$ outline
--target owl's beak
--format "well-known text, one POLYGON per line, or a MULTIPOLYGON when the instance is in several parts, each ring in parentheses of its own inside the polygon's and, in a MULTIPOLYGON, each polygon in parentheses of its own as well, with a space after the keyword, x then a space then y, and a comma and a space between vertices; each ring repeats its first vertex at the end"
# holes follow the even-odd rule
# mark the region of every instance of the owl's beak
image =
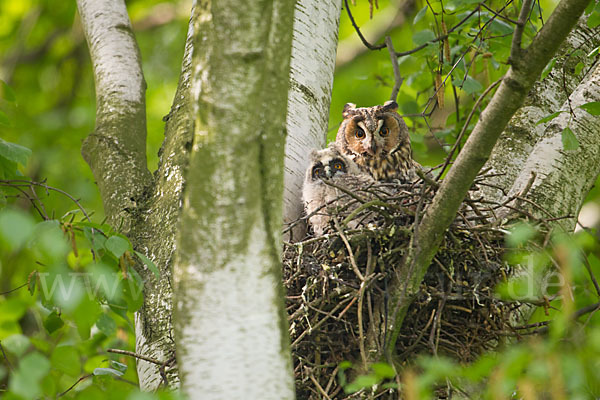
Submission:
POLYGON ((371 140, 371 142, 366 144, 365 148, 368 155, 369 154, 371 156, 375 156, 377 153, 377 146, 375 141, 373 140, 371 140))

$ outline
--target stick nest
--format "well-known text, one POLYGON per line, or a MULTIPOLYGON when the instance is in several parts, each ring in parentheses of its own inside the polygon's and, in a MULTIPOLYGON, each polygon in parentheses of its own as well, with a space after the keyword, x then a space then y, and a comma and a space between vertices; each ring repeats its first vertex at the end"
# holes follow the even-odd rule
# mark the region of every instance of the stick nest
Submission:
MULTIPOLYGON (((380 183, 355 193, 339 188, 340 201, 333 202, 319 211, 331 216, 329 233, 319 237, 309 237, 298 243, 286 243, 284 247, 284 285, 287 291, 286 304, 289 321, 298 399, 345 398, 359 398, 360 394, 346 395, 338 382, 339 364, 348 360, 356 367, 380 359, 394 360, 396 366, 408 363, 421 353, 449 356, 463 362, 471 361, 483 352, 496 346, 512 331, 510 320, 519 303, 503 301, 493 294, 495 286, 511 275, 511 269, 503 260, 505 231, 494 213, 503 205, 469 199, 464 202, 455 220, 446 233, 441 246, 406 314, 391 355, 382 356, 392 334, 389 328, 395 308, 389 301, 390 283, 398 269, 405 268, 404 259, 413 237, 413 230, 436 191, 437 184, 423 175, 419 181, 401 186, 380 183)), ((474 185, 485 185, 486 176, 480 175, 474 185)))

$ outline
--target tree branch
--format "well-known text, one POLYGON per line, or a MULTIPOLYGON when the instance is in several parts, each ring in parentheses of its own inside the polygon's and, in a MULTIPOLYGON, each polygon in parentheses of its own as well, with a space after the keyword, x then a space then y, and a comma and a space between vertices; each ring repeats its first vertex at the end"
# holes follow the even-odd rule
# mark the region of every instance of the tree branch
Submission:
POLYGON ((385 43, 388 49, 390 56, 393 68, 394 76, 395 83, 390 96, 390 100, 396 101, 397 99, 398 93, 402 84, 404 79, 402 77, 399 69, 398 58, 394 49, 393 43, 390 36, 385 36, 385 43))
POLYGON ((140 53, 134 37, 124 1, 94 0, 78 0, 77 4, 93 64, 96 93, 96 124, 94 132, 88 136, 82 147, 83 156, 90 166, 95 177, 102 197, 104 208, 109 221, 114 226, 122 222, 125 230, 130 228, 130 214, 125 211, 135 207, 135 199, 140 197, 143 191, 152 181, 146 162, 146 135, 145 92, 146 86, 141 68, 140 53))
POLYGON ((517 70, 511 67, 491 101, 481 116, 465 145, 427 210, 420 224, 415 230, 414 241, 406 260, 406 264, 397 274, 391 286, 391 304, 397 304, 399 309, 395 310, 396 317, 393 323, 394 342, 406 310, 443 238, 444 233, 453 220, 459 207, 478 172, 487 159, 495 143, 511 117, 521 105, 525 97, 558 47, 573 27, 589 0, 562 0, 546 24, 527 49, 527 61, 517 70))
POLYGON ((522 6, 519 17, 518 21, 517 21, 513 35, 510 54, 510 58, 511 62, 517 60, 522 59, 522 50, 521 46, 522 42, 523 31, 529 17, 529 14, 532 6, 533 0, 524 0, 522 6))

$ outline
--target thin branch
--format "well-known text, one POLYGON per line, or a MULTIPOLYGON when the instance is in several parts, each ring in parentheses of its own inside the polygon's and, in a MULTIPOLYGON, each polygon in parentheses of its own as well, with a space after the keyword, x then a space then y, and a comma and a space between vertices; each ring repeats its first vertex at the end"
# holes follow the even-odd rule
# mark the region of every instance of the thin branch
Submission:
POLYGON ((385 36, 385 43, 388 49, 393 67, 394 77, 395 82, 390 96, 390 100, 396 101, 397 99, 398 93, 403 82, 403 78, 401 75, 398 63, 398 57, 396 56, 392 41, 390 36, 385 36))
POLYGON ((437 42, 442 41, 449 37, 450 34, 456 30, 463 24, 468 21, 471 17, 473 15, 481 9, 478 5, 476 8, 449 30, 447 34, 443 35, 432 40, 422 45, 416 47, 411 50, 406 51, 402 52, 398 52, 395 54, 399 57, 412 54, 426 47, 431 44, 433 44, 437 42))
POLYGON ((165 362, 146 356, 135 353, 130 351, 118 349, 109 348, 106 352, 112 353, 130 356, 139 359, 159 365, 161 365, 165 364, 165 362))
POLYGON ((81 204, 80 201, 68 193, 60 189, 48 185, 44 182, 46 181, 38 182, 27 180, 0 180, 0 185, 4 186, 17 187, 27 187, 36 186, 44 188, 47 191, 54 191, 63 195, 70 199, 82 212, 86 219, 90 222, 92 222, 88 214, 81 204))
POLYGON ((176 360, 175 355, 163 362, 153 358, 135 353, 130 351, 118 349, 114 349, 110 348, 111 349, 107 349, 107 352, 125 355, 133 357, 149 362, 159 365, 159 373, 163 381, 164 386, 168 388, 168 379, 166 373, 166 367, 172 365, 176 360))
POLYGON ((384 48, 386 44, 374 45, 373 45, 367 41, 368 40, 364 37, 354 19, 349 7, 348 0, 344 0, 345 7, 351 23, 359 36, 362 42, 365 46, 371 50, 379 50, 384 48))
POLYGON ((500 13, 500 12, 495 10, 488 6, 484 3, 480 3, 481 6, 495 15, 495 16, 507 21, 513 24, 518 24, 518 21, 513 20, 501 14, 500 13))
POLYGON ((28 282, 27 282, 23 284, 22 285, 10 290, 3 292, 0 293, 0 295, 4 295, 9 294, 18 290, 28 285, 28 282))
POLYGON ((532 7, 533 0, 524 0, 522 6, 519 17, 518 21, 516 23, 515 29, 513 35, 510 54, 509 59, 512 66, 514 62, 520 61, 522 55, 522 47, 521 49, 522 41, 523 31, 529 17, 529 14, 532 7))
POLYGON ((0 349, 2 353, 4 359, 8 367, 8 369, 12 371, 13 369, 13 367, 8 359, 0 340, 0 349))
POLYGON ((351 263, 352 268, 357 277, 364 283, 365 278, 360 271, 356 263, 352 248, 349 243, 339 224, 338 220, 334 217, 334 223, 339 234, 343 242, 346 247, 351 263))
POLYGON ((56 396, 58 398, 63 396, 73 389, 75 386, 84 380, 89 378, 94 376, 92 375, 94 374, 88 374, 81 377, 71 386, 68 389, 61 393, 56 396))
POLYGON ((453 146, 449 152, 443 165, 436 179, 438 182, 451 160, 455 151, 460 144, 461 141, 476 110, 484 99, 502 80, 502 77, 488 87, 480 96, 475 103, 463 125, 461 131, 457 137, 455 142, 453 146))

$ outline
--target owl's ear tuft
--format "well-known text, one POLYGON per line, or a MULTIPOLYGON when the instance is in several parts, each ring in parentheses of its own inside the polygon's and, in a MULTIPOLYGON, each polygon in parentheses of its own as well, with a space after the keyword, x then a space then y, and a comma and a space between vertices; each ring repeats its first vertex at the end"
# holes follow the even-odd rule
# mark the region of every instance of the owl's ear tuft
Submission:
POLYGON ((356 104, 352 103, 346 103, 343 109, 342 115, 344 116, 342 117, 347 117, 353 114, 353 110, 357 109, 356 108, 356 104))
POLYGON ((314 160, 317 159, 319 150, 317 149, 313 149, 310 151, 309 158, 310 160, 314 160))
POLYGON ((388 100, 390 101, 386 101, 382 107, 383 110, 387 111, 396 112, 398 108, 398 104, 394 101, 392 100, 388 100))

